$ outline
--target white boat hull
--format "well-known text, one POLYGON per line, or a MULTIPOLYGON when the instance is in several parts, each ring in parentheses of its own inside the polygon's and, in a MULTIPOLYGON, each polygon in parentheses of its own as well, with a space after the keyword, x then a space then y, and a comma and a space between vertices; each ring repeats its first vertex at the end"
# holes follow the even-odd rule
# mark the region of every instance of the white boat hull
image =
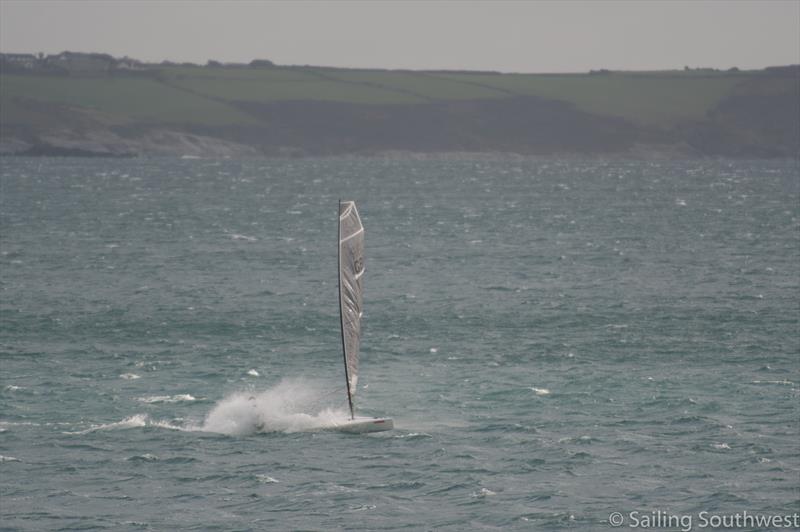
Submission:
POLYGON ((351 420, 344 421, 333 426, 330 430, 351 433, 366 433, 386 431, 393 429, 393 420, 390 418, 379 418, 357 417, 351 420))

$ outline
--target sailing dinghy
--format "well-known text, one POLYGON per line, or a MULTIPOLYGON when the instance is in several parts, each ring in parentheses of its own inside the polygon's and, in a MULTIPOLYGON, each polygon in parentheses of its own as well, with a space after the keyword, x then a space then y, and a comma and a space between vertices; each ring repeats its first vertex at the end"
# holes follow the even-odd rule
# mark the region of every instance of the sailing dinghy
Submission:
POLYGON ((355 417, 353 403, 357 389, 359 353, 361 334, 362 298, 363 289, 362 278, 365 269, 364 258, 364 229, 354 201, 339 201, 338 239, 338 288, 342 346, 345 370, 346 389, 350 415, 350 420, 336 423, 332 428, 339 431, 361 433, 385 431, 393 429, 393 419, 387 418, 355 417))

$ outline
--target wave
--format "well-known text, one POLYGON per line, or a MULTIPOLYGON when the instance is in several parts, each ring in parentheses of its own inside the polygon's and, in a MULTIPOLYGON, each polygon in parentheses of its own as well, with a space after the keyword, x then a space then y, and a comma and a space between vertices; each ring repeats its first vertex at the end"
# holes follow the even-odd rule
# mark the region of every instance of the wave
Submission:
POLYGON ((163 420, 153 420, 146 414, 136 414, 125 418, 120 421, 93 425, 86 429, 75 431, 65 431, 64 434, 81 435, 101 431, 128 429, 148 427, 154 427, 185 431, 196 430, 192 427, 187 427, 175 424, 175 423, 163 420))
POLYGON ((785 379, 783 380, 753 380, 751 384, 770 384, 783 385, 787 385, 791 386, 795 384, 794 382, 785 379))
POLYGON ((120 421, 102 424, 93 425, 86 429, 77 431, 66 431, 65 434, 86 434, 97 431, 107 430, 122 429, 146 426, 148 418, 147 414, 138 414, 127 417, 120 421))
POLYGON ((473 498, 481 498, 490 497, 496 495, 496 492, 487 488, 484 487, 479 490, 472 493, 471 496, 473 498))
POLYGON ((234 240, 240 240, 244 241, 251 242, 257 241, 257 238, 255 237, 250 236, 241 234, 231 234, 230 237, 234 240))
POLYGON ((393 437, 401 439, 424 439, 433 437, 430 434, 422 432, 411 432, 406 434, 398 434, 393 437))
POLYGON ((126 458, 126 461, 137 462, 152 462, 160 460, 158 456, 151 453, 144 453, 146 454, 137 455, 126 458))
POLYGON ((141 397, 137 399, 138 401, 149 404, 156 403, 166 403, 189 402, 198 400, 193 396, 189 394, 179 394, 177 395, 169 396, 165 395, 155 396, 141 397))
POLYGON ((112 423, 102 423, 98 425, 93 425, 87 429, 74 431, 75 432, 66 432, 63 434, 87 434, 101 430, 128 429, 139 427, 143 427, 147 425, 147 414, 138 414, 127 417, 121 421, 116 421, 112 423))

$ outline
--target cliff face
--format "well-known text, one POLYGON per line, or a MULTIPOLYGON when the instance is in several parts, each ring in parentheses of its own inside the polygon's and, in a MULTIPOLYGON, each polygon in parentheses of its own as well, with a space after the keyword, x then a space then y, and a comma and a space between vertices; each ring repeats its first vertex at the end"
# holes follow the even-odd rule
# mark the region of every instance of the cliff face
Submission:
POLYGON ((800 151, 800 96, 786 92, 768 95, 760 94, 747 94, 735 95, 727 98, 709 114, 708 120, 687 127, 685 133, 687 141, 701 153, 728 156, 744 156, 758 158, 785 157, 796 157, 800 151))
POLYGON ((800 68, 789 68, 732 77, 694 78, 678 77, 688 113, 665 98, 669 92, 658 85, 675 83, 675 76, 630 76, 598 82, 589 75, 560 79, 552 98, 522 93, 550 91, 551 78, 476 76, 453 77, 381 74, 379 85, 370 78, 349 79, 344 74, 316 73, 319 82, 315 93, 277 98, 272 92, 264 96, 253 88, 268 91, 294 81, 275 81, 275 69, 267 68, 264 79, 234 77, 229 71, 185 77, 185 73, 168 78, 149 73, 147 79, 63 78, 13 75, 8 91, 4 82, 0 120, 0 154, 109 156, 172 155, 220 156, 372 154, 395 151, 423 153, 458 152, 498 152, 538 155, 797 157, 800 138, 800 68), (115 100, 110 95, 129 89, 126 84, 148 90, 133 106, 129 96, 115 100), (428 97, 424 91, 441 90, 444 81, 454 97, 428 97), (682 117, 674 120, 643 119, 638 116, 669 116, 669 105, 682 117), (453 82, 468 88, 466 95, 452 91, 453 82), (334 97, 326 92, 343 88, 351 90, 334 97), (706 100, 693 99, 695 88, 706 100), (388 101, 359 101, 377 96, 388 101), (627 99, 636 100, 636 106, 625 107, 627 99), (651 93, 641 95, 642 86, 651 93), (719 93, 708 95, 710 87, 719 93))

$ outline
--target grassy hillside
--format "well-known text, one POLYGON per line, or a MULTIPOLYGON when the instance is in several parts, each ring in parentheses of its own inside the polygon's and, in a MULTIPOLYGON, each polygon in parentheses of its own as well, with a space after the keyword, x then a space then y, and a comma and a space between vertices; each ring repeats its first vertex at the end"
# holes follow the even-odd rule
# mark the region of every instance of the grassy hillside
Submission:
POLYGON ((0 101, 3 123, 25 122, 36 108, 35 103, 55 104, 82 109, 98 111, 111 123, 138 123, 142 122, 191 123, 211 125, 244 124, 253 122, 249 117, 227 104, 169 86, 155 79, 126 77, 106 78, 87 78, 52 76, 14 75, 3 75, 0 87, 0 101))
POLYGON ((6 120, 13 122, 19 109, 15 104, 20 98, 99 110, 120 120, 174 123, 223 124, 249 124, 252 120, 236 110, 234 104, 240 101, 267 103, 295 100, 322 101, 372 105, 417 104, 441 101, 494 99, 515 96, 533 96, 569 103, 589 113, 619 117, 638 124, 668 127, 680 122, 701 119, 744 81, 754 77, 751 73, 709 75, 676 73, 651 74, 621 73, 605 75, 554 75, 435 73, 400 71, 363 71, 305 68, 228 68, 172 67, 157 70, 149 77, 81 78, 62 76, 5 75, 2 84, 2 101, 6 120))
MULTIPOLYGON (((342 130, 354 136, 349 149, 354 149, 365 127, 393 128, 409 115, 421 115, 413 127, 425 127, 425 115, 452 122, 454 127, 442 129, 442 133, 470 140, 463 148, 481 150, 482 126, 488 122, 504 137, 509 137, 494 117, 515 115, 509 108, 521 104, 534 130, 545 116, 558 125, 560 113, 565 114, 563 122, 579 129, 581 120, 605 120, 618 135, 623 124, 627 143, 656 140, 674 142, 674 133, 711 121, 732 99, 746 95, 750 100, 797 94, 798 76, 791 70, 732 72, 697 71, 573 74, 568 75, 359 70, 306 67, 221 67, 173 66, 102 76, 52 75, 28 73, 3 73, 0 77, 0 122, 5 136, 24 130, 28 136, 48 130, 66 129, 166 127, 214 135, 217 127, 227 138, 252 145, 281 144, 276 123, 291 131, 291 144, 303 145, 303 127, 315 127, 308 109, 324 109, 323 115, 342 121, 342 130)), ((407 149, 396 139, 377 149, 407 149)), ((740 137, 759 144, 759 131, 740 137)), ((728 118, 726 123, 742 128, 742 120, 728 118)), ((485 141, 488 148, 498 149, 498 142, 485 141)), ((457 150, 459 145, 441 144, 457 150)))
POLYGON ((733 88, 751 76, 745 74, 710 76, 675 73, 656 75, 621 73, 622 74, 586 76, 582 75, 562 76, 527 75, 503 76, 448 75, 447 78, 457 80, 463 83, 475 83, 505 90, 518 95, 527 95, 569 102, 588 113, 616 116, 641 125, 669 127, 681 122, 703 119, 709 111, 730 95, 733 88))

